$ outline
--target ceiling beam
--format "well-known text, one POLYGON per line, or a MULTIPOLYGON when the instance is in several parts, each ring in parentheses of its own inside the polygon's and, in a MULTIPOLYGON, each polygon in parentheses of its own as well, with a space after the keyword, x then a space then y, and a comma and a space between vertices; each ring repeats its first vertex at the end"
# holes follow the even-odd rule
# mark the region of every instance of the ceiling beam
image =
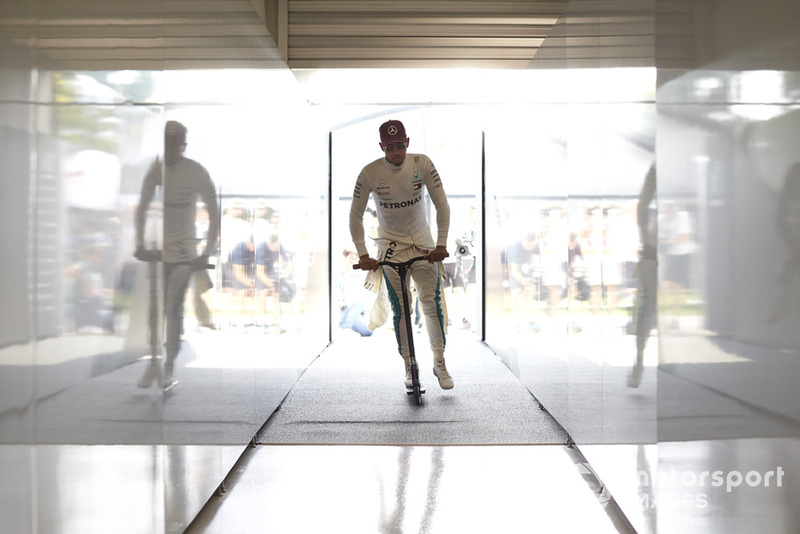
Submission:
MULTIPOLYGON (((275 42, 279 53, 284 60, 288 60, 289 37, 288 30, 288 4, 289 0, 263 0, 265 7, 265 19, 267 29, 275 42)), ((260 0, 252 0, 257 3, 260 0)))

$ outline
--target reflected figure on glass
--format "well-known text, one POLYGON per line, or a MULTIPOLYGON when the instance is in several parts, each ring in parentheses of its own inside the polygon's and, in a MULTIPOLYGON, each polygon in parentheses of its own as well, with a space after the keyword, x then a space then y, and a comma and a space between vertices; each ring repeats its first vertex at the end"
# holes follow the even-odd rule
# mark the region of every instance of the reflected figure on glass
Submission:
POLYGON ((636 350, 635 361, 628 380, 629 387, 636 388, 640 385, 644 367, 644 353, 651 331, 656 324, 657 311, 658 271, 657 241, 658 237, 657 224, 657 217, 651 215, 651 205, 655 199, 656 193, 656 172, 654 164, 650 169, 640 192, 637 208, 637 222, 641 246, 639 254, 639 260, 636 268, 637 286, 634 318, 635 322, 636 350))
POLYGON ((776 221, 779 236, 784 246, 784 250, 787 257, 777 276, 778 294, 768 320, 771 325, 786 319, 791 312, 790 305, 797 301, 796 296, 800 294, 800 163, 796 163, 789 171, 778 199, 778 205, 776 221))
MULTIPOLYGON (((443 389, 453 389, 454 383, 445 363, 446 310, 442 285, 443 261, 449 254, 446 247, 450 221, 450 208, 440 175, 427 155, 406 153, 410 141, 402 122, 390 119, 379 127, 380 147, 385 155, 365 166, 357 177, 350 212, 350 230, 352 239, 359 256, 358 266, 362 270, 375 271, 379 269, 378 261, 403 262, 422 255, 428 261, 416 261, 409 269, 411 278, 416 285, 434 360, 434 373, 443 389), (365 240, 364 215, 370 195, 375 199, 378 221, 378 260, 370 257, 365 240), (426 211, 425 190, 436 209, 437 239, 433 238, 426 211)), ((409 344, 407 337, 401 291, 400 277, 394 269, 383 269, 383 275, 392 305, 398 349, 406 365, 406 388, 412 385, 409 344)))
POLYGON ((536 315, 537 309, 536 304, 539 298, 541 278, 540 253, 537 235, 533 232, 527 232, 522 238, 509 246, 506 256, 508 266, 509 288, 511 293, 512 309, 514 315, 520 323, 518 325, 519 330, 523 331, 538 332, 540 328, 536 315))
MULTIPOLYGON (((207 170, 199 163, 183 155, 186 147, 187 128, 178 121, 167 121, 164 132, 164 160, 156 159, 144 179, 136 212, 136 245, 134 255, 138 260, 152 262, 161 261, 163 266, 163 299, 166 335, 166 353, 162 368, 160 358, 153 352, 148 367, 137 385, 142 388, 147 388, 157 379, 161 387, 167 388, 174 384, 174 366, 180 347, 180 338, 183 329, 184 299, 194 271, 208 268, 209 260, 216 246, 219 230, 219 216, 215 187, 207 170), (145 227, 149 207, 157 193, 161 195, 163 202, 163 250, 145 244, 145 227), (205 243, 198 253, 198 238, 196 226, 198 197, 208 214, 209 223, 205 243)), ((157 328, 155 321, 151 320, 150 329, 157 328)), ((151 311, 156 303, 151 301, 151 311)), ((156 295, 151 291, 151 299, 156 295)))

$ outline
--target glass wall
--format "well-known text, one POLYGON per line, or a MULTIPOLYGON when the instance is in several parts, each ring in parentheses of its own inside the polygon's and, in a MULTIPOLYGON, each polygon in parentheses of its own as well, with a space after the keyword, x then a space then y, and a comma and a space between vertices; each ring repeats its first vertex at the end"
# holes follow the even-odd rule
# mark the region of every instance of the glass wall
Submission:
MULTIPOLYGON (((607 450, 618 445, 652 447, 658 442, 656 373, 658 354, 655 301, 656 292, 655 251, 656 206, 654 181, 656 112, 654 69, 597 69, 567 71, 537 71, 534 77, 542 101, 509 107, 491 118, 486 131, 486 232, 487 314, 486 339, 544 407, 562 424, 579 447, 600 446, 607 450)), ((608 463, 597 461, 598 472, 603 480, 629 458, 622 456, 608 463)), ((637 497, 628 500, 622 494, 619 505, 638 511, 637 497)))
MULTIPOLYGON (((733 61, 734 68, 664 73, 669 82, 659 89, 659 150, 671 156, 659 159, 659 226, 661 254, 659 405, 659 472, 683 473, 683 479, 668 478, 658 489, 663 502, 674 502, 676 494, 691 496, 678 507, 685 513, 714 506, 739 512, 728 515, 711 514, 697 527, 705 529, 795 531, 800 524, 794 505, 799 489, 791 474, 798 466, 797 442, 800 399, 796 385, 798 348, 797 261, 799 168, 796 150, 800 120, 798 101, 798 74, 796 70, 752 70, 752 57, 760 58, 757 64, 768 64, 777 49, 797 57, 797 48, 786 48, 779 39, 750 50, 751 57, 733 61), (699 473, 714 470, 727 481, 723 487, 684 482, 699 473)), ((659 530, 674 527, 673 506, 659 514, 659 530)))
POLYGON ((0 464, 3 468, 2 501, 18 503, 11 531, 56 531, 47 509, 77 509, 90 502, 97 524, 115 524, 120 506, 151 510, 147 524, 130 524, 131 532, 179 531, 194 516, 308 364, 328 343, 327 171, 324 132, 317 135, 289 70, 161 71, 75 71, 26 68, 21 56, 19 68, 3 68, 0 110, 2 177, 2 325, 0 329, 0 464), (90 494, 66 491, 72 479, 103 472, 108 482, 90 494), (196 269, 184 262, 206 251, 209 268, 196 269), (175 120, 187 129, 175 152, 173 140, 175 120))
MULTIPOLYGON (((486 340, 570 434, 633 523, 656 532, 756 531, 797 532, 798 401, 797 256, 798 8, 785 2, 737 3, 735 11, 701 1, 654 3, 663 25, 644 15, 623 27, 635 35, 655 34, 659 70, 615 69, 602 58, 602 39, 596 38, 594 70, 575 70, 569 16, 560 22, 538 56, 555 69, 481 75, 446 72, 425 85, 407 76, 416 93, 392 84, 409 108, 341 106, 338 119, 311 111, 287 68, 233 71, 237 58, 214 57, 224 71, 171 70, 191 48, 191 36, 177 55, 166 54, 168 35, 185 24, 161 25, 166 3, 150 13, 149 70, 124 70, 135 47, 101 47, 70 62, 95 65, 91 71, 59 65, 74 50, 59 45, 57 23, 38 24, 37 3, 3 2, 0 64, 0 245, 0 471, 0 499, 9 532, 52 531, 43 510, 79 510, 59 517, 115 521, 124 505, 138 511, 130 531, 180 530, 230 469, 246 443, 328 339, 328 315, 338 316, 337 298, 329 300, 327 135, 332 131, 332 280, 345 269, 346 212, 354 179, 362 165, 379 156, 376 128, 386 117, 406 120, 414 149, 429 153, 440 169, 452 202, 451 271, 467 271, 454 252, 465 245, 464 261, 484 254, 485 282, 486 340), (147 173, 166 174, 164 127, 170 119, 188 127, 184 154, 207 169, 221 221, 221 238, 209 256, 214 269, 192 273, 183 304, 181 343, 173 372, 178 384, 166 394, 149 366, 164 363, 164 265, 135 259, 137 214, 147 173), (70 482, 91 475, 101 481, 91 493, 79 493, 70 482), (481 139, 485 133, 486 198, 480 199, 481 139), (485 210, 486 234, 473 236, 475 207, 485 210), (447 78, 477 92, 462 95, 448 89, 447 78), (724 484, 711 486, 711 473, 719 473, 724 484)), ((168 211, 181 207, 157 193, 144 212, 143 245, 162 250, 168 211)), ((203 202, 194 204, 194 244, 204 247, 212 210, 203 202)), ((263 24, 247 1, 248 20, 231 21, 230 27, 256 29, 266 58, 263 24)), ((450 314, 456 325, 477 327, 467 284, 464 314, 450 314)), ((652 3, 597 3, 619 15, 652 3)), ((375 72, 365 72, 357 87, 388 86, 375 72)), ((87 18, 94 4, 70 3, 87 18)), ((70 15, 65 3, 47 17, 70 15)))
MULTIPOLYGON (((487 269, 492 287, 503 289, 491 297, 486 337, 544 405, 568 430, 576 441, 598 443, 634 440, 655 441, 655 385, 649 372, 638 389, 635 403, 620 400, 638 356, 631 336, 636 332, 642 239, 636 212, 646 177, 654 161, 655 107, 653 101, 653 70, 595 71, 582 72, 583 82, 594 89, 623 83, 640 91, 598 104, 583 101, 586 96, 574 90, 574 102, 526 105, 498 118, 487 131, 487 244, 487 269), (619 409, 626 417, 611 416, 619 409)), ((572 83, 571 75, 552 73, 541 78, 554 86, 572 83)), ((657 360, 654 342, 645 355, 650 371, 657 360)))

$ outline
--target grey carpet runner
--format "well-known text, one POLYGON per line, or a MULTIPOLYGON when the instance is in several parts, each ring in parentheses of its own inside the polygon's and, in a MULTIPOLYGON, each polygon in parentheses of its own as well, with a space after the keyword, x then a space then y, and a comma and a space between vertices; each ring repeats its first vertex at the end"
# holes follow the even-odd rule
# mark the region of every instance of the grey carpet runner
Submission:
MULTIPOLYGON (((488 347, 470 335, 449 335, 446 356, 448 369, 456 382, 453 390, 442 390, 432 372, 432 355, 427 347, 417 349, 422 384, 427 390, 420 406, 405 391, 403 363, 395 348, 393 333, 379 331, 370 338, 350 337, 332 344, 306 371, 281 405, 260 431, 258 441, 264 444, 348 444, 425 445, 564 444, 567 434, 538 403, 523 385, 488 347)), ((416 344, 425 343, 421 337, 416 344)))

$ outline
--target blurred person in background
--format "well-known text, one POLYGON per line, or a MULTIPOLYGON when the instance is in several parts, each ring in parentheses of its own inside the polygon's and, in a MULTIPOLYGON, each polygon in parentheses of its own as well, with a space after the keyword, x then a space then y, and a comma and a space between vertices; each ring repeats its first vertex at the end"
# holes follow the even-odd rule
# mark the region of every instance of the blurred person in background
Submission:
POLYGON ((658 231, 656 227, 657 218, 650 215, 650 205, 654 201, 656 193, 656 176, 655 165, 652 165, 641 190, 637 207, 637 223, 639 230, 641 247, 636 272, 637 279, 636 308, 635 314, 636 352, 635 361, 628 380, 628 386, 634 388, 639 387, 644 369, 643 362, 646 345, 652 329, 656 323, 657 305, 658 263, 657 249, 658 231))

